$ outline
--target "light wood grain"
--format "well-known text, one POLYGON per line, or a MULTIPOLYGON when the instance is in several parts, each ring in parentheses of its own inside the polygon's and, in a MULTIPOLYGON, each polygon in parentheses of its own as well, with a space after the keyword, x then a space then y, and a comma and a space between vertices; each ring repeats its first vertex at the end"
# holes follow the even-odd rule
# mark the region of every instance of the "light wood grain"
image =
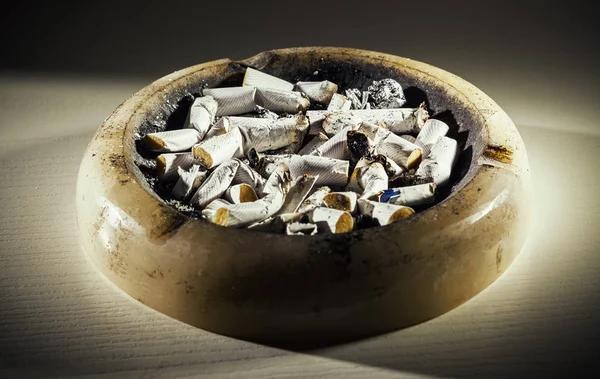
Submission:
POLYGON ((172 320, 129 298, 97 272, 80 248, 74 206, 76 176, 81 156, 97 125, 123 100, 144 83, 65 79, 21 80, 0 77, 0 178, 0 378, 74 376, 100 378, 118 377, 181 378, 213 376, 230 378, 273 377, 281 378, 364 377, 556 377, 592 367, 599 346, 600 262, 600 182, 599 173, 600 140, 598 136, 552 131, 543 128, 519 127, 528 149, 536 195, 536 222, 531 237, 517 260, 497 282, 458 309, 418 326, 364 341, 307 352, 294 352, 215 335, 172 320))

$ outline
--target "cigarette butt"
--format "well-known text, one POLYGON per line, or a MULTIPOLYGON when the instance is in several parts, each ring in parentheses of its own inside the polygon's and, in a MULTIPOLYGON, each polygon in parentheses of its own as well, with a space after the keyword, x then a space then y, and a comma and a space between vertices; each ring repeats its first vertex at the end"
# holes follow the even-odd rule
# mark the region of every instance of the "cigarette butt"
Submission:
POLYGON ((316 156, 326 157, 345 160, 349 158, 350 154, 348 144, 347 133, 351 131, 353 127, 346 127, 330 138, 324 143, 312 151, 309 155, 316 156))
POLYGON ((212 97, 217 101, 218 105, 216 116, 238 115, 254 111, 256 104, 255 100, 256 92, 256 87, 226 87, 224 88, 208 88, 203 90, 203 95, 212 97))
POLYGON ((415 213, 413 209, 405 206, 382 203, 364 199, 358 199, 358 206, 362 214, 377 220, 381 226, 384 226, 407 218, 415 213))
POLYGON ((376 153, 384 155, 396 163, 409 170, 417 167, 421 161, 422 155, 422 151, 420 147, 383 128, 379 128, 377 132, 376 139, 377 140, 375 148, 376 153))
POLYGON ((415 145, 419 146, 423 151, 423 156, 426 158, 429 154, 433 145, 437 142, 439 138, 445 136, 449 129, 448 125, 442 121, 435 119, 428 119, 424 124, 415 141, 414 140, 415 145))
POLYGON ((367 88, 373 101, 374 108, 401 108, 406 102, 405 96, 403 92, 402 87, 396 80, 390 78, 377 81, 373 81, 372 85, 367 88))
POLYGON ((308 213, 310 221, 318 226, 319 230, 328 231, 335 234, 349 232, 353 230, 354 226, 354 219, 348 212, 322 207, 317 207, 308 213))
POLYGON ((199 209, 206 207, 209 203, 223 195, 231 183, 239 166, 239 161, 231 160, 220 164, 207 178, 193 195, 190 201, 191 205, 199 209))
POLYGON ((318 176, 317 185, 346 186, 348 179, 349 161, 331 158, 308 155, 301 156, 299 155, 264 155, 261 159, 255 169, 264 176, 270 175, 273 170, 281 162, 285 163, 289 166, 291 175, 293 179, 306 174, 312 176, 318 176))
MULTIPOLYGON (((396 134, 400 134, 415 133, 419 132, 429 115, 425 108, 424 102, 419 108, 406 108, 384 109, 362 109, 352 110, 348 112, 338 112, 346 115, 345 117, 352 117, 360 121, 380 125, 385 124, 388 130, 396 134)), ((326 120, 323 120, 323 128, 325 129, 326 120)))
POLYGON ((214 201, 210 202, 202 212, 202 217, 208 221, 221 226, 227 226, 229 215, 229 211, 226 207, 230 204, 224 200, 220 199, 215 199, 214 201))
POLYGON ((179 129, 169 131, 159 132, 146 134, 143 139, 143 143, 148 150, 155 152, 179 152, 187 150, 200 141, 201 137, 200 133, 194 129, 179 129))
POLYGON ((286 225, 286 235, 314 235, 318 233, 318 228, 316 224, 308 223, 293 222, 286 225))
POLYGON ((222 135, 231 132, 231 123, 228 116, 224 116, 219 119, 216 123, 212 125, 206 134, 204 138, 206 140, 216 136, 222 135))
POLYGON ((360 125, 360 119, 354 116, 352 112, 335 112, 326 116, 322 123, 322 127, 326 134, 331 137, 347 127, 349 127, 353 130, 357 130, 360 125))
POLYGON ((237 128, 233 128, 230 132, 207 139, 193 146, 192 151, 195 158, 205 167, 210 169, 234 157, 243 157, 243 141, 241 131, 237 128))
POLYGON ((244 227, 266 219, 272 216, 281 208, 290 185, 289 174, 289 169, 284 165, 280 165, 279 169, 271 175, 267 182, 265 189, 266 196, 253 202, 246 202, 235 204, 231 204, 220 202, 215 206, 209 206, 208 212, 202 211, 207 220, 223 226, 236 227, 244 227))
POLYGON ((384 191, 379 196, 379 201, 397 205, 412 206, 426 205, 434 202, 436 185, 433 183, 426 183, 412 186, 393 188, 384 191))
POLYGON ((453 139, 444 136, 439 138, 435 144, 431 148, 430 154, 421 164, 415 173, 416 176, 422 178, 431 179, 438 186, 442 186, 448 183, 454 163, 458 154, 457 142, 453 139))
POLYGON ((204 138, 211 125, 215 121, 215 117, 217 113, 218 105, 217 101, 212 96, 204 96, 195 99, 191 107, 184 127, 187 128, 192 128, 196 130, 200 133, 201 138, 204 138))
POLYGON ((177 179, 177 169, 180 167, 186 170, 190 168, 194 163, 198 163, 193 156, 191 152, 186 152, 182 153, 170 153, 160 154, 156 159, 157 175, 160 181, 168 182, 177 179))
POLYGON ((251 202, 258 200, 258 196, 254 190, 250 185, 243 183, 239 184, 233 185, 226 190, 224 194, 224 198, 228 201, 233 204, 238 204, 242 203, 251 202))
POLYGON ((309 155, 314 151, 320 146, 324 144, 329 139, 324 133, 320 133, 312 138, 303 148, 298 151, 298 155, 309 155))
POLYGON ((239 166, 232 181, 233 184, 242 184, 242 183, 250 185, 258 195, 263 196, 263 188, 266 183, 266 179, 253 169, 247 164, 239 160, 235 159, 239 164, 239 166))
POLYGON ((413 136, 408 134, 402 134, 404 135, 400 135, 400 137, 414 144, 416 140, 417 139, 413 136))
POLYGON ((370 160, 362 157, 357 164, 350 178, 347 188, 347 190, 356 192, 361 194, 360 198, 369 199, 374 197, 384 190, 388 188, 388 176, 382 163, 370 160))
POLYGON ((333 83, 329 81, 325 80, 320 82, 296 82, 296 90, 304 93, 312 101, 324 104, 329 104, 333 96, 333 95, 337 93, 338 88, 337 84, 333 83))
POLYGON ((193 193, 197 190, 207 177, 208 172, 199 165, 193 165, 188 171, 179 166, 177 171, 179 178, 172 190, 173 197, 178 200, 186 200, 193 193))
POLYGON ((335 209, 352 213, 355 211, 357 202, 357 193, 350 191, 345 192, 331 192, 327 194, 323 197, 323 203, 329 208, 335 209))
POLYGON ((243 137, 243 153, 246 154, 253 148, 258 152, 273 150, 287 146, 298 141, 299 136, 306 131, 309 125, 308 120, 304 115, 294 115, 290 117, 280 118, 276 120, 257 118, 229 117, 232 127, 237 127, 240 131, 243 137))
POLYGON ((294 141, 290 144, 274 150, 274 154, 297 154, 300 150, 303 143, 308 130, 309 125, 308 120, 305 116, 300 115, 296 115, 287 118, 279 119, 284 120, 292 118, 296 120, 296 126, 290 126, 294 131, 294 141))
POLYGON ((292 91, 295 85, 291 83, 279 78, 249 67, 246 70, 243 81, 243 86, 248 86, 262 88, 270 88, 285 91, 292 91))
POLYGON ((297 211, 300 206, 305 200, 310 191, 312 190, 315 184, 319 177, 315 177, 307 175, 303 175, 293 180, 291 186, 289 192, 288 192, 283 205, 277 214, 289 213, 293 213, 297 211))
POLYGON ((307 96, 300 92, 286 91, 268 88, 257 88, 255 98, 256 104, 261 106, 274 112, 280 112, 294 114, 305 110, 309 107, 310 102, 307 96))
POLYGON ((341 94, 335 93, 334 92, 326 110, 331 112, 336 111, 348 111, 351 109, 352 103, 347 97, 341 94))
POLYGON ((323 186, 316 189, 313 193, 308 196, 297 210, 297 212, 302 213, 306 213, 311 211, 315 208, 324 205, 323 200, 325 195, 331 192, 331 189, 327 186, 323 186))

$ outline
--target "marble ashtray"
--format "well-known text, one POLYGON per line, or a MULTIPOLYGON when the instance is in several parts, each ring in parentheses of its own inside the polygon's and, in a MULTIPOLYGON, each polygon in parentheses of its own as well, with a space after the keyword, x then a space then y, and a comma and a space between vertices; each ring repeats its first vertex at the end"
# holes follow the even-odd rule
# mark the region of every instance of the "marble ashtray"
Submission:
POLYGON ((369 51, 327 47, 308 47, 268 51, 241 61, 224 59, 185 68, 155 81, 122 103, 102 124, 91 141, 82 160, 77 185, 77 217, 83 246, 94 264, 113 283, 140 302, 178 320, 223 335, 271 344, 325 344, 372 336, 428 320, 454 308, 482 291, 504 272, 521 249, 529 232, 531 194, 527 154, 521 138, 510 118, 492 99, 468 82, 441 69, 409 59, 369 51), (238 86, 248 66, 291 82, 327 79, 343 87, 361 87, 374 80, 393 78, 401 84, 410 108, 425 103, 431 117, 445 121, 451 129, 447 134, 458 142, 459 153, 448 188, 436 200, 436 204, 395 223, 338 234, 288 235, 219 226, 180 211, 163 200, 140 165, 139 136, 154 128, 183 122, 189 109, 189 97, 205 88, 238 86))

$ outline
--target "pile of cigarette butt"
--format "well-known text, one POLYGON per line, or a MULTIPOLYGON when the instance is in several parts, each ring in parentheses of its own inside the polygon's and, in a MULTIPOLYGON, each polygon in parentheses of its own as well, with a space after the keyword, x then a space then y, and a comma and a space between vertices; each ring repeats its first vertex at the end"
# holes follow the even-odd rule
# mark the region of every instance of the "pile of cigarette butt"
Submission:
POLYGON ((385 225, 410 217, 418 210, 435 202, 436 188, 447 185, 458 154, 457 141, 446 136, 449 128, 443 121, 429 118, 425 103, 416 108, 402 108, 406 101, 401 85, 393 79, 375 80, 364 90, 352 88, 338 94, 338 85, 329 81, 292 83, 248 67, 241 87, 205 88, 194 100, 182 129, 151 133, 141 136, 142 147, 156 154, 156 168, 158 180, 164 183, 174 183, 168 203, 196 211, 207 221, 223 226, 297 235, 309 235, 325 233, 342 233, 370 226, 385 225))

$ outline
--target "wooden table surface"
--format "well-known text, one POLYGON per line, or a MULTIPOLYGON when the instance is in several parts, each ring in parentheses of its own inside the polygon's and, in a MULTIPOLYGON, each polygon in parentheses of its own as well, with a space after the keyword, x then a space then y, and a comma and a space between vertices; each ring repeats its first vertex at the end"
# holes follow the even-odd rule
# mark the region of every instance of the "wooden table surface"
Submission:
POLYGON ((293 352, 220 336, 188 326, 156 312, 131 299, 103 277, 87 259, 78 240, 75 207, 75 183, 81 157, 95 129, 120 102, 147 83, 140 81, 76 78, 18 77, 0 74, 0 318, 0 378, 41 377, 85 377, 182 378, 210 376, 232 378, 294 377, 307 378, 336 377, 352 378, 415 377, 561 377, 599 368, 595 363, 599 352, 600 204, 600 135, 566 125, 563 130, 522 124, 515 119, 528 149, 535 191, 535 225, 526 246, 508 271, 485 291, 458 308, 429 322, 371 339, 314 351, 293 352))

